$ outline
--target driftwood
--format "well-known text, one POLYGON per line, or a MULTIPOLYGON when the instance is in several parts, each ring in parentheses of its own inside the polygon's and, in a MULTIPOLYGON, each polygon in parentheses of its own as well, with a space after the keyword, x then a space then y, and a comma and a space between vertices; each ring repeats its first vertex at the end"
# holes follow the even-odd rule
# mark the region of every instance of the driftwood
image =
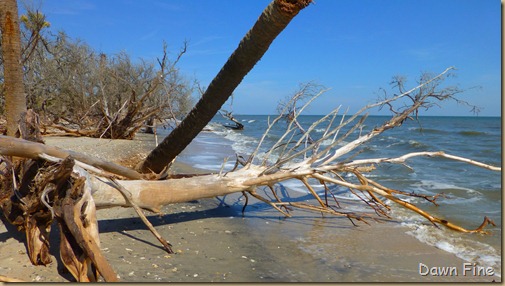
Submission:
POLYGON ((131 197, 131 193, 120 184, 113 178, 109 178, 115 188, 121 192, 121 193, 128 202, 135 210, 141 219, 148 228, 164 247, 166 251, 170 254, 171 254, 175 253, 173 252, 171 244, 162 237, 148 220, 142 212, 142 210, 132 201, 131 197))
MULTIPOLYGON (((307 178, 312 178, 346 187, 352 189, 375 193, 413 210, 421 214, 425 213, 396 198, 395 194, 413 195, 389 189, 361 175, 361 170, 370 171, 365 166, 378 162, 399 163, 404 163, 406 159, 417 156, 440 157, 463 162, 495 171, 501 171, 501 168, 492 166, 441 152, 419 152, 407 154, 401 157, 351 161, 347 163, 334 165, 328 165, 312 167, 306 163, 299 163, 287 169, 281 169, 265 176, 266 167, 249 164, 242 168, 225 174, 215 174, 158 181, 136 180, 118 180, 116 181, 131 193, 131 202, 144 209, 158 213, 163 206, 171 204, 191 201, 197 199, 214 197, 239 192, 253 192, 257 187, 268 186, 294 178, 299 178, 310 190, 310 186, 307 182, 307 178), (336 172, 354 173, 364 184, 353 183, 330 177, 336 172)), ((123 207, 131 207, 130 201, 105 177, 89 175, 87 179, 96 208, 123 207)), ((353 219, 353 215, 341 213, 341 214, 353 219)), ((272 203, 279 206, 285 203, 272 203)), ((432 222, 439 222, 435 218, 432 222)), ((27 145, 36 143, 25 143, 27 145)))
POLYGON ((26 234, 29 257, 33 265, 48 265, 51 261, 49 254, 49 234, 52 221, 56 219, 60 228, 61 239, 60 252, 63 263, 78 281, 97 281, 98 275, 97 271, 108 281, 114 281, 118 279, 104 258, 99 249, 98 225, 96 218, 94 202, 85 178, 81 177, 74 165, 74 161, 70 156, 56 164, 53 164, 41 159, 34 160, 30 159, 19 160, 12 162, 5 158, 1 166, 3 170, 0 205, 6 218, 26 234))
POLYGON ((223 110, 219 113, 225 118, 226 118, 234 123, 234 125, 228 124, 223 124, 224 127, 237 130, 243 130, 245 126, 236 119, 234 118, 233 113, 225 110, 223 110))
POLYGON ((40 158, 46 155, 63 159, 70 156, 77 160, 77 161, 91 165, 108 172, 132 179, 141 179, 142 175, 134 170, 97 158, 80 153, 55 147, 11 137, 0 135, 0 154, 7 156, 11 156, 35 159, 40 158))
MULTIPOLYGON (((28 158, 13 163, 7 156, 0 166, 2 170, 1 176, 2 190, 0 201, 4 214, 14 224, 26 231, 30 258, 33 264, 48 264, 48 236, 50 223, 53 218, 57 219, 62 233, 61 254, 65 265, 78 281, 96 281, 99 274, 107 281, 116 281, 116 275, 99 250, 99 239, 96 224, 95 208, 126 207, 137 207, 159 213, 163 206, 240 192, 246 196, 250 195, 268 204, 286 216, 291 216, 289 211, 296 208, 327 213, 348 218, 353 224, 389 216, 392 203, 421 215, 436 226, 443 226, 456 231, 471 233, 488 233, 484 228, 489 224, 495 224, 485 216, 482 224, 474 229, 467 229, 435 216, 406 201, 404 197, 417 197, 435 204, 439 196, 430 196, 415 194, 389 188, 363 175, 373 171, 378 164, 404 164, 408 159, 419 156, 436 157, 457 161, 494 171, 501 171, 501 168, 439 151, 409 153, 396 158, 375 158, 355 160, 350 153, 373 138, 392 128, 398 127, 432 99, 441 99, 433 84, 442 78, 450 69, 401 94, 366 107, 346 119, 343 115, 338 125, 333 126, 338 108, 300 133, 296 121, 300 113, 313 99, 297 110, 289 121, 286 132, 266 153, 264 157, 257 156, 264 139, 246 161, 237 160, 236 168, 232 171, 198 176, 172 176, 162 180, 148 180, 140 178, 135 171, 91 159, 84 155, 47 146, 43 144, 4 136, 0 137, 0 155, 28 158), (411 98, 413 103, 400 111, 396 110, 390 120, 365 134, 354 135, 366 119, 365 111, 376 106, 392 106, 393 102, 402 98, 411 98), (315 198, 315 204, 283 201, 277 196, 274 185, 292 179, 298 179, 315 198), (332 186, 347 189, 373 210, 376 214, 345 212, 332 194, 332 186), (328 123, 322 138, 308 142, 309 133, 324 122, 328 123), (268 188, 275 198, 274 202, 258 194, 257 188, 268 188), (325 186, 325 195, 321 198, 312 186, 313 182, 319 182, 325 186), (329 139, 331 143, 320 151, 321 141, 329 139), (111 173, 122 176, 126 179, 111 179, 111 173), (272 163, 269 159, 275 151, 278 158, 272 163), (351 142, 337 148, 344 138, 351 142), (344 126, 350 127, 344 134, 340 134, 344 126), (336 204, 330 203, 331 198, 336 204)), ((264 136, 286 114, 282 113, 269 124, 264 136)))

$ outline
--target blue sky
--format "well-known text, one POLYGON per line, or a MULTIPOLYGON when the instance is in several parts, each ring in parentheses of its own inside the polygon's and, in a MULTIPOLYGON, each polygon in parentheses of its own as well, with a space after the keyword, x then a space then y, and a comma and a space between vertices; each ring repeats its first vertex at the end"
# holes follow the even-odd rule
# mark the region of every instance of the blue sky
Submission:
MULTIPOLYGON (((405 75, 413 87, 422 72, 441 72, 449 66, 456 66, 456 77, 447 82, 465 89, 480 86, 460 94, 460 98, 481 107, 481 116, 501 116, 501 2, 496 0, 317 0, 299 14, 278 37, 264 56, 234 92, 233 111, 237 114, 274 114, 278 102, 298 90, 300 84, 311 81, 331 88, 310 107, 308 114, 323 114, 340 105, 352 112, 367 104, 377 101, 379 88, 388 88, 393 75, 405 75)), ((197 79, 206 87, 271 0, 146 0, 142 1, 128 0, 65 0, 43 0, 41 9, 47 16, 53 30, 65 30, 70 37, 83 40, 96 50, 109 54, 125 51, 133 57, 154 60, 161 55, 163 41, 167 42, 171 55, 175 56, 185 40, 189 41, 188 53, 180 60, 180 71, 190 79, 197 79)), ((472 115, 468 107, 445 101, 441 108, 435 107, 422 115, 472 115)), ((231 109, 227 103, 223 108, 231 109)))

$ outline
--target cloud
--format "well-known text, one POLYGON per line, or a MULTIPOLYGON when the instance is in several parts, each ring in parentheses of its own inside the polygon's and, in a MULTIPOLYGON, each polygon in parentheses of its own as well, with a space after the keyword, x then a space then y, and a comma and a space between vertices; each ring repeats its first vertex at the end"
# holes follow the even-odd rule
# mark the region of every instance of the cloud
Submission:
POLYGON ((65 1, 58 1, 58 4, 54 6, 47 10, 52 14, 61 15, 75 15, 92 10, 96 9, 96 5, 88 1, 80 0, 69 0, 65 1))
POLYGON ((155 29, 153 30, 152 30, 148 33, 144 35, 139 38, 140 41, 145 41, 150 39, 156 36, 159 31, 159 29, 155 29))
POLYGON ((207 56, 212 55, 231 54, 232 51, 231 48, 222 48, 222 45, 216 46, 216 40, 220 45, 223 38, 225 37, 217 36, 206 36, 194 42, 191 40, 189 40, 189 43, 187 56, 207 56))
POLYGON ((223 39, 225 37, 219 36, 207 36, 200 39, 194 43, 192 43, 190 42, 191 47, 195 47, 203 45, 207 45, 209 43, 219 40, 223 39))
POLYGON ((407 49, 403 53, 414 58, 415 59, 421 61, 430 61, 434 60, 439 59, 444 51, 444 45, 442 44, 432 44, 431 46, 427 47, 423 47, 407 49))

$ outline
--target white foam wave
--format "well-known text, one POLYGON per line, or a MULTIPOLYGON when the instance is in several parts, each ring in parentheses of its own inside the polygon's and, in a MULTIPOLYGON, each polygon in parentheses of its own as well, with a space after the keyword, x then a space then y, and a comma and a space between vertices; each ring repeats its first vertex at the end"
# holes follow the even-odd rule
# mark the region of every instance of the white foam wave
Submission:
POLYGON ((485 243, 465 238, 457 234, 451 233, 444 229, 438 229, 430 225, 423 225, 418 222, 407 222, 402 224, 410 229, 406 233, 413 236, 422 242, 440 249, 453 254, 462 259, 468 262, 475 263, 482 266, 491 267, 494 269, 497 276, 501 277, 501 257, 498 251, 493 247, 485 243))
MULTIPOLYGON (((321 146, 328 146, 334 143, 333 139, 326 139, 321 142, 321 146)), ((343 146, 347 144, 349 142, 345 141, 343 141, 339 142, 336 146, 338 147, 339 146, 343 146)))
POLYGON ((442 200, 436 201, 441 205, 463 205, 467 204, 466 205, 470 204, 475 203, 482 200, 483 198, 483 196, 476 196, 468 198, 456 197, 451 197, 445 198, 442 200))
POLYGON ((233 150, 239 154, 250 154, 259 141, 255 138, 244 135, 240 132, 236 132, 236 131, 224 128, 218 126, 214 126, 213 132, 221 136, 230 141, 232 146, 233 150))
MULTIPOLYGON (((214 164, 197 163, 192 165, 196 168, 208 170, 220 170, 222 166, 222 165, 214 164)), ((234 164, 232 164, 226 163, 223 169, 224 172, 231 170, 234 166, 234 164)))
POLYGON ((482 195, 482 193, 473 189, 459 186, 452 184, 437 181, 427 180, 421 180, 420 182, 412 185, 412 186, 429 193, 435 194, 433 193, 439 193, 437 192, 432 192, 432 190, 460 190, 464 191, 468 194, 473 195, 482 195))

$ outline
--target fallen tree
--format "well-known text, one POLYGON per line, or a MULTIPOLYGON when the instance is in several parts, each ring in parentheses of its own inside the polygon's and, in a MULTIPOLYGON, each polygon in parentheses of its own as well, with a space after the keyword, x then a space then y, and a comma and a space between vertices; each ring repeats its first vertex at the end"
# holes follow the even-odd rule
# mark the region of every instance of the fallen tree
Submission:
POLYGON ((187 50, 187 42, 183 47, 173 62, 168 59, 166 44, 163 48, 163 57, 158 60, 159 69, 155 70, 154 66, 143 63, 136 65, 132 64, 128 56, 118 56, 110 60, 102 53, 99 59, 93 59, 99 62, 93 71, 98 82, 87 84, 94 85, 98 92, 92 96, 94 103, 80 107, 79 112, 65 111, 69 114, 52 114, 42 122, 43 133, 49 135, 84 136, 98 138, 123 139, 133 139, 135 135, 141 128, 146 127, 152 129, 155 118, 164 117, 176 118, 173 105, 178 103, 182 105, 181 95, 188 92, 185 84, 180 83, 178 71, 176 66, 187 50))
POLYGON ((223 117, 233 122, 235 124, 228 124, 230 123, 223 124, 224 127, 236 130, 242 130, 244 129, 244 125, 237 120, 233 115, 232 112, 231 112, 224 110, 218 112, 223 116, 221 117, 223 117))
MULTIPOLYGON (((452 89, 437 90, 438 85, 452 68, 434 77, 426 78, 417 86, 400 94, 365 107, 352 116, 341 116, 340 123, 333 125, 340 109, 333 111, 301 132, 296 121, 301 112, 325 90, 312 97, 292 115, 284 134, 262 157, 258 155, 263 139, 247 160, 238 159, 233 171, 205 175, 167 174, 137 178, 138 173, 123 172, 124 167, 112 163, 104 164, 95 158, 81 154, 50 147, 43 144, 4 136, 0 137, 0 153, 3 157, 0 167, 0 205, 6 218, 26 234, 30 260, 34 265, 45 265, 51 261, 48 254, 50 225, 53 220, 57 220, 61 234, 60 253, 64 264, 78 281, 97 281, 99 274, 107 281, 117 281, 116 274, 99 250, 100 243, 95 210, 99 208, 122 207, 134 207, 156 212, 166 205, 236 193, 254 197, 268 204, 287 217, 292 216, 291 211, 296 208, 325 213, 347 218, 354 224, 389 217, 393 204, 410 210, 424 217, 435 226, 442 226, 457 231, 469 233, 487 233, 484 228, 489 224, 495 224, 485 216, 481 225, 473 229, 464 228, 427 212, 404 199, 408 197, 422 198, 436 205, 438 197, 406 192, 389 188, 364 175, 374 171, 377 164, 405 164, 411 158, 420 156, 437 157, 469 164, 494 171, 501 171, 501 168, 439 151, 410 153, 394 158, 372 158, 355 160, 352 152, 389 129, 395 128, 417 115, 420 108, 435 104, 434 100, 450 99, 459 91, 452 89), (274 185, 292 179, 299 180, 314 197, 314 204, 282 201, 276 193, 274 185), (332 186, 347 189, 375 212, 359 213, 344 210, 332 193, 332 186), (377 106, 389 106, 394 115, 386 122, 365 134, 355 135, 367 118, 366 111, 377 106), (325 124, 325 132, 321 138, 308 141, 311 131, 325 124), (258 188, 268 188, 276 200, 271 200, 262 196, 257 192, 258 188), (325 196, 318 195, 313 187, 314 183, 321 183, 325 189, 325 196), (411 103, 400 110, 394 108, 394 103, 405 99, 411 103), (328 139, 332 142, 320 151, 321 142, 328 139), (341 145, 344 139, 352 139, 349 143, 341 145), (345 125, 349 129, 343 134, 345 125), (272 161, 274 152, 277 159, 272 161)), ((291 112, 292 108, 287 108, 269 124, 263 138, 267 135, 272 127, 285 117, 285 112, 291 112)), ((165 239, 158 237, 169 252, 171 247, 165 239)), ((291 103, 297 103, 300 98, 295 94, 291 103)))

